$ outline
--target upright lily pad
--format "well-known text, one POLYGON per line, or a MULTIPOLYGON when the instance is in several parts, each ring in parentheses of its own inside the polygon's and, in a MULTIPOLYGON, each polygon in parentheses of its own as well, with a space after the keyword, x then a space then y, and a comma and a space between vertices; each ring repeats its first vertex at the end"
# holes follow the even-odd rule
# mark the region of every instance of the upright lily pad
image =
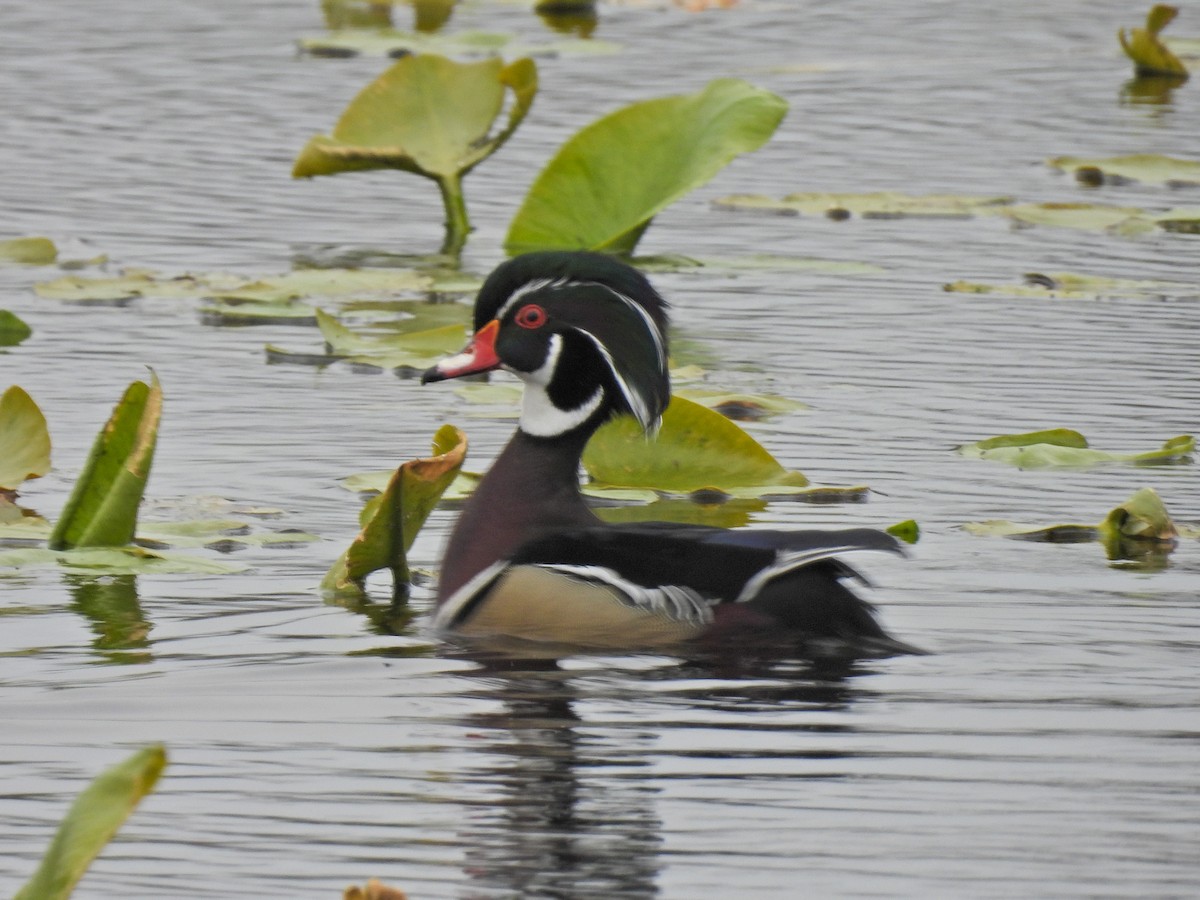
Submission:
POLYGON ((1184 435, 1168 439, 1160 449, 1134 454, 1117 454, 1091 449, 1083 435, 1071 429, 1055 429, 1051 430, 999 436, 955 448, 960 454, 967 457, 1007 463, 1023 468, 1078 467, 1115 463, 1158 464, 1189 461, 1196 445, 1193 436, 1184 435))
POLYGON ((0 241, 0 261, 30 265, 49 265, 56 261, 58 254, 57 246, 50 239, 43 237, 26 237, 0 241))
POLYGON ((135 533, 138 510, 152 465, 163 401, 161 386, 153 372, 150 384, 138 381, 131 384, 115 408, 111 417, 98 435, 88 459, 61 514, 49 541, 52 550, 86 547, 120 547, 130 543, 135 533))
POLYGON ((15 314, 8 310, 0 309, 0 347, 17 345, 29 337, 32 333, 31 327, 15 314))
POLYGON ((318 135, 311 139, 294 162, 293 177, 310 177, 376 169, 397 169, 430 178, 438 184, 446 210, 446 252, 458 253, 470 228, 460 179, 504 144, 528 113, 537 91, 537 69, 527 57, 506 65, 498 58, 463 64, 437 55, 422 54, 402 58, 359 93, 345 110, 330 136, 318 135), (513 94, 506 126, 492 134, 493 123, 501 112, 508 90, 513 94))
POLYGON ((363 529, 322 580, 322 588, 339 596, 360 596, 363 592, 365 578, 372 572, 386 568, 392 571, 396 598, 402 597, 411 577, 407 561, 407 553, 420 529, 448 486, 454 481, 465 459, 467 444, 465 435, 454 426, 445 425, 433 436, 433 457, 406 462, 397 469, 385 490, 366 504, 359 519, 363 529))
POLYGON ((675 396, 665 411, 660 432, 653 438, 643 435, 637 423, 629 417, 620 417, 603 426, 587 445, 583 457, 584 467, 593 481, 611 487, 638 488, 680 494, 709 489, 730 493, 735 489, 751 488, 766 493, 783 488, 800 488, 808 485, 807 477, 798 472, 787 470, 751 436, 726 417, 697 403, 675 396))
POLYGON ((1175 54, 1163 44, 1159 37, 1160 33, 1178 14, 1178 8, 1163 4, 1157 4, 1149 11, 1144 28, 1131 28, 1128 37, 1124 28, 1118 30, 1118 38, 1127 56, 1134 62, 1136 75, 1141 76, 1165 76, 1188 77, 1188 70, 1175 54))
POLYGON ((51 443, 46 420, 40 409, 26 391, 15 385, 8 388, 0 398, 0 491, 14 491, 26 480, 43 476, 50 471, 51 463, 50 459, 51 443))
POLYGON ((102 851, 137 805, 155 786, 167 763, 165 749, 160 745, 153 745, 142 750, 102 773, 78 796, 63 820, 33 878, 17 892, 15 900, 65 900, 98 854, 102 851))
POLYGON ((771 137, 788 109, 784 99, 737 79, 719 79, 695 94, 666 97, 632 104, 591 123, 569 139, 538 176, 511 224, 504 245, 509 254, 544 249, 586 249, 629 254, 656 214, 692 190, 709 181, 736 156, 756 150, 771 137))

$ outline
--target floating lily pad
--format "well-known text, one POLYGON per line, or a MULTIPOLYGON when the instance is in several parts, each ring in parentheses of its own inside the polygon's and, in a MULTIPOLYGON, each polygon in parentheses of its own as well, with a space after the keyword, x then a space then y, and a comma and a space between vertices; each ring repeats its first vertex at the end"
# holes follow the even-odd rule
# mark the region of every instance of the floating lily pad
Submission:
POLYGON ((962 527, 970 533, 981 536, 997 536, 1021 540, 1055 543, 1082 543, 1098 541, 1104 545, 1108 558, 1115 560, 1136 560, 1145 565, 1159 565, 1174 547, 1180 531, 1171 519, 1159 495, 1152 488, 1143 488, 1136 492, 1126 501, 1116 507, 1098 524, 1025 525, 1002 520, 968 523, 962 527))
POLYGON ((1083 467, 1115 463, 1156 464, 1188 462, 1195 449, 1195 439, 1186 435, 1170 438, 1160 449, 1134 454, 1117 454, 1091 449, 1083 435, 1071 429, 1056 429, 1044 431, 999 436, 956 448, 961 455, 972 458, 1008 463, 1024 469, 1055 467, 1083 467))
POLYGON ((1189 71, 1178 58, 1159 39, 1160 32, 1176 17, 1178 10, 1173 6, 1157 4, 1148 12, 1145 28, 1131 28, 1128 37, 1124 28, 1118 30, 1118 38, 1126 54, 1135 63, 1135 71, 1138 76, 1149 76, 1162 75, 1187 77, 1189 71))
POLYGON ((163 401, 162 390, 156 375, 152 373, 150 384, 138 381, 131 384, 115 408, 111 417, 98 435, 88 459, 60 516, 48 544, 53 551, 84 547, 120 547, 129 543, 134 536, 138 511, 152 464, 163 401))
POLYGON ((914 544, 918 542, 920 535, 920 529, 918 523, 914 520, 909 519, 895 524, 886 528, 886 532, 909 544, 914 544))
POLYGON ((807 477, 798 472, 787 470, 747 433, 725 417, 694 402, 675 396, 667 407, 660 430, 654 439, 643 435, 637 423, 629 417, 620 417, 603 426, 590 441, 583 455, 583 465, 593 481, 608 486, 640 488, 679 494, 704 489, 715 489, 728 493, 747 488, 767 493, 783 488, 802 488, 808 485, 807 477))
POLYGON ((215 575, 234 574, 246 571, 247 565, 165 551, 154 551, 134 546, 119 547, 93 547, 63 550, 33 547, 0 551, 0 569, 8 568, 19 569, 54 566, 66 572, 98 572, 114 574, 180 574, 215 575))
POLYGON ((466 337, 466 321, 436 328, 413 331, 360 333, 345 326, 333 316, 318 309, 314 313, 326 345, 324 353, 299 353, 268 345, 267 350, 269 359, 276 362, 290 362, 323 365, 340 359, 372 368, 409 370, 426 368, 441 358, 460 349, 466 337))
POLYGON ((1056 157, 1046 161, 1048 165, 1066 172, 1074 173, 1079 180, 1087 184, 1109 183, 1130 181, 1174 187, 1200 185, 1200 161, 1179 159, 1157 154, 1135 154, 1105 158, 1088 158, 1069 156, 1056 157))
POLYGON ((1175 299, 1200 297, 1200 284, 1146 280, 1119 279, 1075 273, 1026 273, 1023 284, 990 284, 959 281, 944 285, 943 289, 949 292, 983 294, 995 293, 1010 296, 1055 299, 1070 299, 1093 300, 1112 297, 1154 299, 1175 299))
POLYGON ((29 337, 32 333, 32 329, 17 315, 7 310, 0 309, 0 347, 11 346, 16 346, 29 337))
POLYGON ((0 491, 13 491, 25 481, 43 476, 50 471, 51 442, 45 418, 39 407, 23 389, 15 385, 8 388, 0 398, 0 491))
POLYGON ((167 764, 165 749, 160 745, 151 745, 102 773, 77 797, 61 823, 33 878, 16 893, 15 900, 66 900, 95 858, 104 848, 144 797, 152 791, 167 764))
POLYGON ((461 183, 463 177, 505 143, 527 115, 537 91, 537 69, 532 60, 523 57, 506 66, 498 57, 464 65, 431 53, 401 58, 350 101, 330 136, 315 135, 296 157, 292 177, 302 178, 378 169, 398 169, 432 179, 438 184, 446 210, 447 239, 443 251, 457 255, 470 228, 461 183), (492 134, 492 129, 510 90, 513 95, 505 127, 492 134))
POLYGON ((0 262, 16 263, 28 265, 49 265, 56 261, 58 254, 57 246, 50 239, 43 237, 25 237, 0 241, 0 262))
POLYGON ((599 518, 613 524, 624 523, 665 521, 683 524, 697 524, 728 528, 742 527, 751 523, 754 514, 766 510, 767 502, 756 498, 741 499, 727 498, 722 502, 712 503, 701 503, 688 499, 670 498, 660 499, 656 497, 652 502, 635 505, 625 505, 600 508, 595 510, 599 518))
POLYGON ((47 520, 20 507, 9 500, 0 491, 0 545, 21 546, 29 546, 38 545, 50 535, 51 527, 47 520))
POLYGON ((813 214, 839 220, 855 215, 869 219, 917 218, 966 218, 994 212, 994 208, 1013 204, 1014 198, 1006 196, 911 195, 895 192, 844 193, 827 192, 797 192, 777 199, 762 195, 730 195, 714 201, 716 208, 766 212, 784 215, 813 214))
POLYGON ((737 421, 755 421, 779 414, 801 410, 809 408, 804 404, 778 395, 741 393, 705 388, 694 387, 680 389, 674 394, 713 410, 730 419, 737 421))
POLYGON ((139 525, 135 541, 139 546, 155 549, 174 547, 206 547, 224 552, 251 546, 276 546, 309 543, 319 539, 314 535, 294 529, 266 530, 237 519, 208 519, 177 522, 146 522, 139 525))
POLYGON ((677 255, 660 255, 648 257, 639 257, 634 261, 637 267, 645 272, 684 272, 694 269, 721 272, 754 271, 789 271, 812 272, 837 275, 878 275, 887 271, 883 266, 864 262, 771 254, 751 254, 740 257, 704 257, 696 258, 677 255))
POLYGON ((384 492, 367 503, 360 517, 362 529, 346 551, 331 568, 322 581, 322 588, 338 596, 361 596, 364 592, 364 581, 369 574, 380 569, 391 569, 396 599, 404 597, 411 577, 407 561, 407 553, 422 525, 460 470, 466 455, 467 443, 465 435, 453 426, 445 425, 433 436, 433 457, 406 462, 397 469, 384 492))
POLYGON ((397 56, 403 53, 455 56, 559 57, 611 55, 620 52, 620 44, 601 40, 562 40, 529 42, 516 40, 512 34, 468 30, 447 34, 430 34, 386 28, 371 30, 339 29, 327 35, 300 39, 298 45, 302 52, 323 56, 353 56, 358 55, 397 56))
POLYGON ((510 225, 504 248, 510 254, 543 249, 588 249, 630 254, 655 215, 674 201, 709 181, 736 156, 759 149, 772 135, 788 109, 784 99, 737 79, 718 79, 694 94, 667 97, 636 103, 606 115, 571 137, 538 176, 510 225))

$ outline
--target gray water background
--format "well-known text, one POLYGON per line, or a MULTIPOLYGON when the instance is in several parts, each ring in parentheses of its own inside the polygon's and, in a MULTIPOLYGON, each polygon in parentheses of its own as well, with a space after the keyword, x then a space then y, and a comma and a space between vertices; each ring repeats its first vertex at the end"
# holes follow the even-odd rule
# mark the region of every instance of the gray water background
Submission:
MULTIPOLYGON (((515 139, 466 181, 475 225, 463 266, 482 275, 501 259, 503 231, 537 168, 577 128, 613 107, 736 75, 782 94, 792 109, 773 141, 658 217, 641 251, 727 257, 759 252, 876 263, 887 272, 867 278, 781 270, 656 275, 685 336, 711 351, 713 384, 783 394, 812 406, 751 428, 777 457, 821 483, 871 485, 870 503, 828 506, 771 503, 755 525, 881 526, 914 517, 924 531, 911 559, 863 558, 886 624, 931 654, 815 671, 801 659, 722 666, 654 655, 573 656, 554 671, 491 671, 438 651, 419 627, 391 636, 361 614, 322 602, 316 583, 356 530, 359 503, 336 479, 426 454, 431 433, 447 419, 468 430, 476 469, 498 452, 512 423, 479 417, 451 393, 386 376, 265 364, 263 345, 315 346, 315 331, 299 327, 215 328, 200 323, 194 302, 143 301, 121 310, 39 301, 29 286, 53 270, 0 269, 0 303, 32 324, 35 337, 0 357, 0 386, 19 382, 44 408, 54 437, 55 472, 24 491, 23 502, 54 518, 115 397, 153 365, 167 402, 149 497, 167 505, 212 496, 283 509, 280 526, 308 529, 323 539, 305 549, 240 551, 246 575, 77 579, 46 568, 0 577, 0 892, 26 879, 70 800, 96 772, 152 740, 169 745, 169 771, 81 884, 76 897, 338 896, 344 885, 377 875, 419 897, 1191 897, 1200 883, 1198 544, 1184 541, 1161 570, 1112 567, 1097 544, 1061 546, 976 538, 958 526, 991 517, 1031 522, 1096 521, 1140 486, 1155 486, 1179 522, 1200 519, 1200 486, 1194 466, 1029 472, 957 458, 953 445, 999 433, 1069 425, 1106 450, 1136 452, 1198 427, 1196 300, 1049 301, 943 293, 945 281, 1018 281, 1021 273, 1061 271, 1197 282, 1197 237, 1157 233, 1138 239, 1046 228, 1013 230, 1001 219, 920 222, 761 217, 713 210, 711 200, 726 193, 889 189, 1150 206, 1197 205, 1198 192, 1131 184, 1088 191, 1042 164, 1054 154, 1196 153, 1200 84, 1183 85, 1161 103, 1130 102, 1115 28, 1139 23, 1144 10, 1117 2, 1004 3, 762 2, 721 13, 602 5, 598 37, 621 44, 621 55, 540 59, 542 94, 515 139), (93 611, 98 583, 150 628, 140 647, 107 648, 93 611)), ((286 272, 295 255, 326 244, 426 253, 439 246, 441 207, 431 184, 393 173, 292 182, 291 159, 385 63, 380 58, 314 59, 294 54, 295 38, 322 31, 315 2, 160 4, 67 2, 5 6, 0 78, 3 236, 48 233, 77 256, 105 252, 112 263, 171 271, 286 272)), ((451 24, 553 39, 524 4, 465 4, 451 24)), ((433 568, 453 513, 436 512, 414 549, 415 564, 433 568)), ((1171 30, 1200 33, 1194 7, 1171 30)))

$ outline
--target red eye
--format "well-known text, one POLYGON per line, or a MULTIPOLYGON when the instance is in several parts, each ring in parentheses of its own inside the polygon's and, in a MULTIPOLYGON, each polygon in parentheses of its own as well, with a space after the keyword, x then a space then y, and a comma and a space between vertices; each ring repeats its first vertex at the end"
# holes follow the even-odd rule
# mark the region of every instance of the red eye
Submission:
POLYGON ((545 324, 547 317, 545 310, 541 306, 534 304, 528 304, 520 309, 515 316, 516 324, 524 328, 531 329, 539 328, 545 324))

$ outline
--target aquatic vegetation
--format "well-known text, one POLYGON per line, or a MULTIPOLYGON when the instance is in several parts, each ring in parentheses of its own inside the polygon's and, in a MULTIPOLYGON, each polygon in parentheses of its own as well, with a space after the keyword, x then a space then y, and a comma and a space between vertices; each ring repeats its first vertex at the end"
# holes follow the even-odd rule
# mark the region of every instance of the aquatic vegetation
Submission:
POLYGON ((1007 296, 1073 300, 1095 300, 1109 298, 1151 299, 1160 300, 1200 297, 1200 284, 1151 280, 1122 279, 1076 273, 1044 273, 1033 272, 1025 274, 1021 284, 994 284, 960 281, 945 284, 942 289, 948 292, 974 294, 999 294, 1007 296))
MULTIPOLYGON (((1182 530, 1175 525, 1158 493, 1153 488, 1144 488, 1135 492, 1129 499, 1112 509, 1101 522, 1094 524, 1025 525, 1001 520, 968 523, 962 527, 972 534, 1051 543, 1080 543, 1098 541, 1104 545, 1108 558, 1115 560, 1136 560, 1149 564, 1157 564, 1173 550, 1182 530)), ((1200 533, 1184 532, 1187 537, 1200 537, 1200 533)))
POLYGON ((1104 184, 1121 184, 1130 181, 1170 187, 1200 186, 1200 161, 1185 160, 1158 154, 1143 153, 1103 158, 1090 158, 1070 156, 1059 156, 1047 160, 1048 165, 1061 171, 1073 173, 1078 181, 1089 186, 1104 184))
POLYGON ((32 335, 32 329, 20 317, 8 310, 0 309, 0 347, 14 346, 20 343, 32 335))
POLYGON ((364 887, 353 885, 346 888, 343 895, 343 900, 407 900, 407 894, 399 889, 386 885, 378 879, 373 878, 368 881, 364 887))
POLYGON ((49 548, 54 551, 85 547, 120 547, 130 543, 135 533, 138 511, 152 465, 163 401, 161 385, 152 371, 150 383, 135 381, 127 389, 106 424, 99 433, 82 471, 49 539, 49 548))
POLYGON ((791 215, 807 214, 824 216, 837 222, 855 215, 867 219, 916 218, 920 219, 969 218, 993 213, 997 207, 1003 207, 1016 202, 1012 196, 913 195, 890 191, 863 193, 807 192, 790 193, 778 199, 759 194, 741 194, 725 196, 714 201, 714 207, 720 209, 791 215))
POLYGON ((323 589, 337 596, 355 597, 363 595, 365 577, 376 570, 387 569, 392 572, 394 597, 398 600, 405 598, 411 575, 407 560, 407 553, 421 527, 461 468, 467 451, 467 438, 455 426, 445 425, 433 436, 432 457, 405 462, 397 469, 383 492, 366 504, 360 516, 361 531, 348 548, 329 570, 321 583, 323 589))
POLYGON ((1057 429, 999 436, 956 447, 957 452, 965 457, 1007 463, 1021 468, 1078 467, 1117 463, 1148 464, 1188 463, 1195 449, 1194 437, 1187 435, 1176 436, 1166 441, 1161 448, 1141 453, 1119 454, 1091 449, 1085 437, 1077 431, 1061 428, 1057 429))
POLYGON ((655 216, 673 202, 710 180, 736 156, 756 150, 769 140, 787 111, 787 103, 776 95, 737 79, 718 79, 694 94, 664 97, 635 103, 602 117, 573 135, 539 174, 509 226, 504 248, 511 255, 539 249, 586 249, 630 254, 655 216))
POLYGON ((0 262, 30 265, 48 265, 53 263, 57 260, 58 252, 56 245, 50 239, 43 237, 25 237, 0 241, 0 262))
POLYGON ((1144 28, 1130 28, 1128 36, 1124 27, 1118 31, 1118 38, 1127 56, 1134 62, 1136 75, 1141 76, 1172 76, 1186 78, 1189 74, 1187 69, 1174 53, 1164 45, 1159 36, 1162 31, 1178 14, 1178 8, 1163 4, 1156 4, 1148 13, 1144 28))
POLYGON ((15 492, 24 481, 46 475, 51 469, 51 441, 45 416, 36 403, 24 389, 14 385, 8 388, 0 397, 0 494, 15 492))
POLYGON ((153 790, 167 764, 166 750, 162 745, 151 745, 98 775, 78 796, 62 821, 34 876, 17 893, 14 900, 63 900, 69 896, 92 862, 102 851, 143 798, 153 790))
POLYGON ((401 58, 365 88, 349 103, 330 135, 313 136, 297 157, 292 173, 295 179, 377 169, 397 169, 429 178, 439 186, 446 215, 446 236, 441 252, 457 257, 471 228, 462 188, 462 178, 507 141, 527 115, 538 89, 536 64, 523 57, 507 65, 497 58, 463 64, 431 53, 401 58), (492 130, 510 91, 512 96, 506 125, 497 132, 492 130))

